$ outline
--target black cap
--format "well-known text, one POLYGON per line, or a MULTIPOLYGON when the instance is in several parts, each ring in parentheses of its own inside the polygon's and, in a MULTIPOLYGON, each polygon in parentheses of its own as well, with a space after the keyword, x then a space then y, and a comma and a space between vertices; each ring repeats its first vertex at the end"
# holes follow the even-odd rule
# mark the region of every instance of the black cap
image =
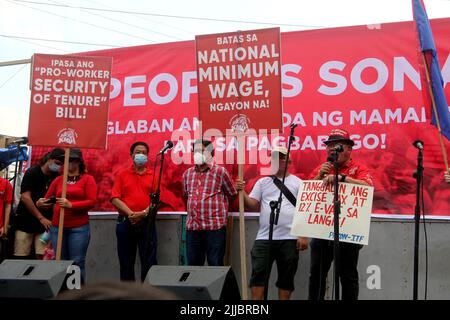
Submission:
POLYGON ((56 148, 52 150, 49 155, 49 159, 54 159, 62 161, 64 161, 65 151, 63 149, 59 148, 56 148))
POLYGON ((327 141, 324 141, 325 146, 326 145, 333 142, 342 142, 351 146, 354 146, 354 141, 350 139, 350 137, 349 133, 345 130, 341 129, 333 129, 331 132, 327 141))
POLYGON ((70 150, 70 154, 69 158, 72 159, 77 159, 81 160, 83 159, 81 150, 77 148, 71 148, 70 150))

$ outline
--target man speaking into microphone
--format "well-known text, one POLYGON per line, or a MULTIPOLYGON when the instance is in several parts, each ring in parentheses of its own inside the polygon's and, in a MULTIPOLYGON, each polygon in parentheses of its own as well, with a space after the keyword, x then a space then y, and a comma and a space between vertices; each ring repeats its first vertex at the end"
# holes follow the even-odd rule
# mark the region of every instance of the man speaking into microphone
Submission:
MULTIPOLYGON (((310 179, 317 180, 321 180, 328 185, 333 185, 335 178, 332 153, 337 153, 338 173, 339 182, 345 182, 363 185, 373 186, 373 178, 366 167, 358 163, 351 158, 352 149, 355 143, 351 140, 347 131, 340 129, 333 129, 330 134, 328 140, 324 142, 326 146, 327 156, 327 161, 318 166, 311 174, 310 179)), ((333 245, 333 241, 318 239, 312 239, 310 244, 311 250, 311 260, 309 286, 309 300, 324 300, 325 288, 327 275, 334 257, 333 245)), ((361 245, 351 243, 339 242, 340 261, 339 272, 339 276, 342 287, 342 296, 343 300, 357 300, 359 292, 359 283, 357 266, 361 245)))

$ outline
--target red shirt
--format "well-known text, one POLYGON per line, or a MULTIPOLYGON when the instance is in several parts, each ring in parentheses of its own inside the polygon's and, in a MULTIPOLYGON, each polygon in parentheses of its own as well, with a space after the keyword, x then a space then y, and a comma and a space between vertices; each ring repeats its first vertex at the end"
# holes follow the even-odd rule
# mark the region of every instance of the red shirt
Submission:
MULTIPOLYGON (((152 175, 149 169, 140 174, 136 171, 133 166, 120 172, 116 177, 111 196, 111 200, 117 198, 124 202, 132 211, 143 211, 150 205, 150 196, 152 181, 152 175)), ((123 215, 126 213, 119 212, 119 214, 123 215)))
MULTIPOLYGON (((351 159, 348 161, 338 169, 338 174, 342 173, 351 178, 359 180, 362 180, 366 182, 371 186, 373 186, 373 178, 368 169, 368 168, 363 165, 360 165, 351 159)), ((321 164, 313 170, 310 176, 311 179, 314 179, 319 173, 320 167, 321 169, 322 164, 321 164)), ((329 174, 334 174, 334 168, 332 168, 329 174)))
MULTIPOLYGON (((93 177, 88 174, 82 174, 75 182, 68 181, 67 186, 66 197, 72 204, 72 208, 66 208, 64 212, 64 227, 74 228, 82 226, 88 223, 89 221, 88 211, 95 206, 97 195, 97 186, 93 177)), ((44 198, 49 198, 53 196, 60 198, 62 194, 62 185, 63 177, 59 175, 51 184, 44 198)), ((52 225, 58 228, 59 222, 60 206, 56 203, 53 208, 53 214, 52 225)))
POLYGON ((0 228, 3 227, 3 222, 4 224, 3 218, 3 214, 4 204, 11 204, 12 200, 12 187, 9 181, 5 179, 1 178, 0 179, 0 228))
POLYGON ((183 188, 184 196, 187 197, 187 215, 186 230, 217 230, 226 225, 228 213, 228 201, 227 197, 231 198, 237 194, 237 192, 229 174, 224 167, 214 165, 210 165, 206 171, 200 172, 196 166, 190 168, 185 171, 183 175, 183 188))

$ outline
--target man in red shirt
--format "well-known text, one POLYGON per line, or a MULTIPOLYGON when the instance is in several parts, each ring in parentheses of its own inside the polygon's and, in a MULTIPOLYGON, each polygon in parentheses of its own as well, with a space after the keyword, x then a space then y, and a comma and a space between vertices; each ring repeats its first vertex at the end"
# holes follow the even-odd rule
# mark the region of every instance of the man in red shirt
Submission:
POLYGON ((214 150, 211 141, 205 140, 197 140, 194 144, 194 158, 195 166, 188 169, 183 173, 183 194, 186 205, 187 212, 186 231, 187 257, 189 265, 194 265, 203 266, 205 262, 205 254, 209 266, 222 266, 225 251, 226 237, 226 226, 228 214, 229 201, 237 195, 237 192, 229 174, 224 167, 213 164, 214 150))
MULTIPOLYGON (((352 148, 355 142, 351 140, 347 131, 340 129, 334 129, 325 143, 327 152, 327 161, 318 166, 311 174, 310 179, 321 180, 326 184, 333 184, 335 179, 334 174, 334 169, 331 158, 333 151, 339 143, 342 147, 342 152, 338 152, 338 178, 340 182, 346 182, 356 184, 373 186, 373 178, 366 167, 358 163, 351 158, 352 148)), ((311 250, 311 260, 309 286, 309 300, 324 300, 326 279, 334 256, 333 245, 333 241, 318 239, 312 239, 310 244, 311 250)), ((357 266, 361 245, 343 242, 339 242, 340 262, 340 277, 342 288, 342 298, 345 300, 357 300, 359 292, 359 283, 357 266)))
POLYGON ((156 230, 153 225, 152 235, 151 248, 147 248, 147 233, 145 228, 148 219, 150 200, 150 196, 152 181, 152 174, 147 166, 149 148, 147 144, 139 141, 134 143, 130 149, 130 154, 133 161, 133 165, 119 173, 116 177, 111 196, 111 202, 117 209, 119 213, 116 227, 117 245, 120 267, 120 278, 124 281, 135 281, 135 275, 134 271, 136 256, 136 252, 138 249, 141 263, 141 280, 144 281, 148 271, 151 266, 157 263, 156 258, 157 244, 156 230), (151 250, 150 254, 146 254, 146 250, 151 250))

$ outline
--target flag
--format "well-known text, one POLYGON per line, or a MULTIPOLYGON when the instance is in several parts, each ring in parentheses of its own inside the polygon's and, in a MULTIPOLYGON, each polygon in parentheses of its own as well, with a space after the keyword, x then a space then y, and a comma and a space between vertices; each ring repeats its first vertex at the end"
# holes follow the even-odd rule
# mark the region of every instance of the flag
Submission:
MULTIPOLYGON (((442 74, 441 73, 436 49, 428 17, 422 0, 412 0, 414 18, 416 25, 421 52, 423 53, 427 62, 424 68, 427 68, 430 79, 431 89, 435 101, 436 109, 441 130, 441 133, 450 141, 450 113, 444 91, 442 74)), ((427 109, 427 114, 431 114, 430 118, 433 125, 437 126, 437 121, 430 98, 428 84, 422 87, 422 91, 425 93, 424 98, 427 109)), ((426 78, 426 74, 422 74, 422 78, 426 78)))

